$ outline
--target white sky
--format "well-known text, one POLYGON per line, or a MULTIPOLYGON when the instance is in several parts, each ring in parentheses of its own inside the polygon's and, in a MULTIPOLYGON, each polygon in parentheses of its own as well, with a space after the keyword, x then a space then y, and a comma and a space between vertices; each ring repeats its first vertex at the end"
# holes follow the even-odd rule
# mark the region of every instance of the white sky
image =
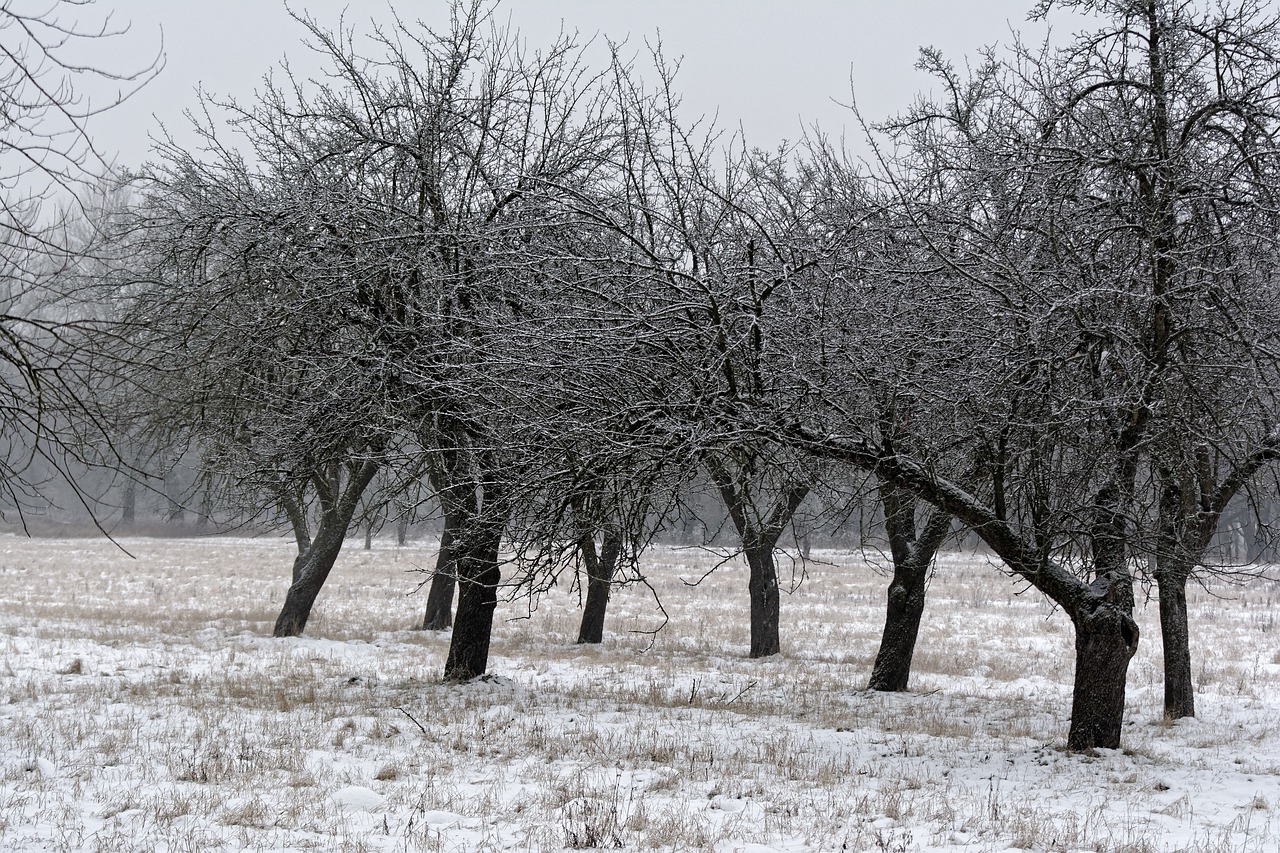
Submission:
MULTIPOLYGON (((805 124, 816 122, 828 133, 858 135, 848 111, 835 102, 848 103, 852 85, 864 114, 874 121, 901 110, 929 80, 912 68, 920 45, 937 46, 959 65, 984 44, 1008 44, 1014 27, 1038 43, 1047 29, 1025 21, 1031 0, 552 0, 505 0, 499 8, 534 46, 549 42, 562 27, 589 37, 599 32, 643 50, 644 40, 660 33, 667 57, 684 59, 678 81, 688 113, 719 114, 719 126, 736 130, 740 124, 750 145, 767 148, 800 135, 805 124)), ((100 11, 112 11, 118 23, 131 22, 129 35, 101 45, 99 61, 118 71, 143 62, 163 44, 166 66, 159 76, 127 103, 94 120, 91 132, 103 152, 118 152, 120 164, 137 164, 148 157, 149 137, 162 121, 180 141, 188 139, 182 113, 196 104, 195 87, 247 101, 266 73, 287 54, 295 70, 308 76, 316 64, 300 43, 301 28, 290 19, 281 0, 96 0, 100 11)), ((436 25, 445 19, 447 0, 298 0, 292 6, 335 28, 345 8, 346 23, 367 31, 370 20, 387 21, 393 4, 406 19, 420 16, 436 25)), ((1079 27, 1079 21, 1059 16, 1055 27, 1058 38, 1079 27)))

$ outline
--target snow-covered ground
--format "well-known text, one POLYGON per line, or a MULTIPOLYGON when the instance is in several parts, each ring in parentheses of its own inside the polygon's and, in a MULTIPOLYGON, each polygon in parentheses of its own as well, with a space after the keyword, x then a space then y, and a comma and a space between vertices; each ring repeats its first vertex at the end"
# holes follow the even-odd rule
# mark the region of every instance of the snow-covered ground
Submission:
POLYGON ((447 851, 584 849, 752 851, 1280 851, 1280 654, 1275 623, 1280 587, 1264 580, 1196 592, 1191 610, 1200 718, 1167 726, 1160 719, 1160 643, 1154 603, 1142 610, 1143 644, 1132 666, 1124 750, 1076 756, 1063 751, 1070 692, 1072 638, 1066 618, 973 555, 946 555, 932 586, 910 694, 878 695, 863 690, 877 642, 885 581, 854 553, 816 550, 804 584, 783 599, 783 655, 763 662, 746 659, 746 570, 733 562, 693 587, 718 558, 699 550, 656 549, 644 566, 671 620, 666 626, 650 592, 640 586, 617 593, 601 648, 575 647, 578 596, 561 585, 530 608, 524 599, 501 605, 489 680, 462 687, 438 684, 448 635, 413 631, 425 595, 409 595, 434 557, 434 542, 402 548, 378 541, 369 553, 350 543, 321 598, 304 640, 267 637, 286 584, 292 544, 277 539, 123 540, 133 559, 105 541, 0 538, 0 851, 447 851))

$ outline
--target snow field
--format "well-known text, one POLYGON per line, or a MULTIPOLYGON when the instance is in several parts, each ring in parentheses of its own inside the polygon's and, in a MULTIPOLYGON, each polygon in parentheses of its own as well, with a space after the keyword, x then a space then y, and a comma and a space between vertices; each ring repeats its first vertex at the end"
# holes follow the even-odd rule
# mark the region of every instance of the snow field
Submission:
POLYGON ((697 586, 688 586, 721 559, 701 549, 655 549, 643 566, 671 621, 642 586, 618 591, 599 648, 575 647, 578 597, 562 584, 535 603, 520 598, 500 605, 489 680, 461 687, 438 684, 449 637, 412 631, 426 596, 410 594, 434 558, 434 543, 348 545, 301 640, 267 637, 286 585, 292 544, 278 539, 124 539, 132 558, 105 541, 0 538, 0 850, 9 851, 552 851, 584 849, 751 851, 1271 851, 1280 848, 1280 660, 1274 627, 1280 589, 1267 579, 1195 591, 1191 611, 1199 719, 1162 723, 1159 633, 1154 602, 1139 613, 1144 640, 1132 665, 1124 750, 1076 756, 1063 751, 1070 697, 1072 634, 1066 617, 974 555, 944 554, 930 592, 910 694, 884 695, 862 691, 878 641, 885 579, 856 552, 816 551, 805 581, 782 601, 783 655, 764 661, 747 660, 746 569, 733 560, 697 586))

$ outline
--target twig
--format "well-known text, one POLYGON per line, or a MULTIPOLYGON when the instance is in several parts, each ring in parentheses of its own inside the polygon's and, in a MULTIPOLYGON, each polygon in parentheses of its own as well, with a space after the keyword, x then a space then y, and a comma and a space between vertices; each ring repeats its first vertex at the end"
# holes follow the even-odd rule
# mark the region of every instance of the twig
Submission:
POLYGON ((734 703, 739 698, 757 685, 758 681, 753 681, 748 684, 731 699, 726 703, 726 707, 734 703))
POLYGON ((405 715, 410 721, 414 723, 425 736, 427 734, 427 730, 409 712, 402 707, 396 705, 396 709, 405 715))

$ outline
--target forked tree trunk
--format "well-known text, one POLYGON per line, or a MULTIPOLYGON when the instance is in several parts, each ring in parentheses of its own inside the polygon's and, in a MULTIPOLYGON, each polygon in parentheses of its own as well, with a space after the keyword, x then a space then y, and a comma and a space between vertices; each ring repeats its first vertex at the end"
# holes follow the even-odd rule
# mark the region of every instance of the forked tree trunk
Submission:
POLYGON ((1074 751, 1102 748, 1116 749, 1120 747, 1128 664, 1138 647, 1139 633, 1136 623, 1123 605, 1095 599, 1072 616, 1076 631, 1075 677, 1068 748, 1074 751))
POLYGON ((1192 458, 1184 459, 1180 465, 1165 464, 1158 469, 1162 482, 1155 578, 1157 583, 1164 659, 1164 712, 1167 719, 1195 716, 1194 687, 1190 654, 1186 587, 1195 568, 1200 565, 1225 512, 1232 501, 1262 467, 1280 457, 1280 431, 1272 431, 1219 480, 1209 447, 1202 445, 1196 448, 1192 458))
POLYGON ((486 670, 501 573, 498 559, 503 527, 501 523, 479 522, 463 526, 455 547, 458 591, 458 605, 444 675, 445 682, 465 682, 483 675, 486 670))
POLYGON ((905 691, 908 687, 913 657, 925 604, 929 573, 936 553, 950 529, 951 515, 941 510, 931 510, 918 539, 915 518, 917 501, 912 495, 888 483, 883 483, 880 488, 894 571, 893 578, 888 588, 885 624, 880 645, 868 685, 869 689, 879 691, 905 691))
POLYGON ((308 564, 310 546, 305 550, 299 551, 294 560, 292 565, 291 578, 291 586, 298 584, 304 573, 308 564))
POLYGON ((309 548, 295 559, 293 569, 294 580, 289 589, 283 606, 274 625, 273 636, 278 637, 300 636, 304 630, 316 600, 340 553, 346 535, 346 526, 337 519, 328 520, 322 519, 319 529, 309 548))
POLYGON ((453 623, 452 613, 456 574, 453 548, 458 522, 456 515, 445 512, 435 571, 429 588, 422 626, 422 630, 440 631, 449 629, 453 623))
POLYGON ((895 568, 894 575, 887 592, 886 618, 881 640, 868 685, 869 690, 896 692, 908 690, 912 662, 925 603, 929 565, 912 560, 895 568))
POLYGON ((749 470, 752 466, 750 460, 735 472, 719 460, 709 456, 703 460, 722 497, 734 526, 740 537, 749 569, 748 591, 749 595, 750 657, 755 659, 780 653, 780 597, 774 555, 777 543, 809 491, 808 485, 793 484, 777 495, 767 516, 762 516, 754 496, 749 470))
POLYGON ((299 636, 304 630, 315 602, 340 552, 361 495, 372 480, 378 467, 374 461, 367 460, 348 465, 348 475, 345 485, 318 475, 316 481, 322 506, 321 518, 315 536, 294 561, 292 582, 273 630, 274 637, 299 636))
POLYGON ((604 624, 614 576, 622 549, 622 536, 618 531, 606 530, 603 537, 600 550, 597 555, 593 538, 585 536, 580 546, 588 574, 587 593, 577 643, 582 644, 597 644, 602 642, 604 624))

